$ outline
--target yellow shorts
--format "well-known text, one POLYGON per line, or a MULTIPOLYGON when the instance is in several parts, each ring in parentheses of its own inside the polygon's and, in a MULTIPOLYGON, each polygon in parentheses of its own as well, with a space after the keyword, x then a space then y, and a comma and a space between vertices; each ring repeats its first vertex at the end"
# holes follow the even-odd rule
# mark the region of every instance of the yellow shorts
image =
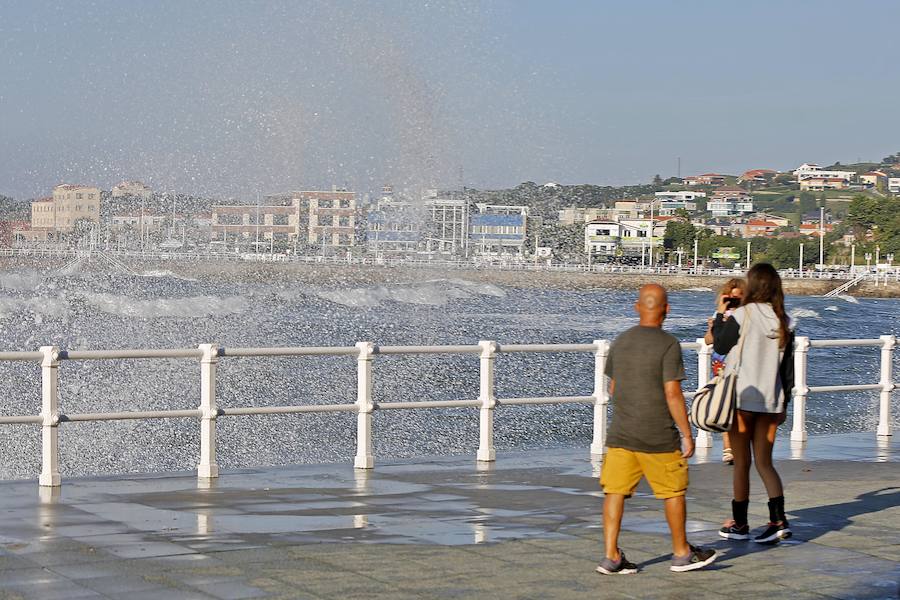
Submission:
POLYGON ((605 494, 621 494, 629 497, 633 494, 642 476, 646 478, 657 498, 664 499, 685 495, 689 481, 687 460, 682 457, 680 451, 660 453, 650 453, 638 452, 622 448, 609 448, 602 465, 600 482, 605 494))

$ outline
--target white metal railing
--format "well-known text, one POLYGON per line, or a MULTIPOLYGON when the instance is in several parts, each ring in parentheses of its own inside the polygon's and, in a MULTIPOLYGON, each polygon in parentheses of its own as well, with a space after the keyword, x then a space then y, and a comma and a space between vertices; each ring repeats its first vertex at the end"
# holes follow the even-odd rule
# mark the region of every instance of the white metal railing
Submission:
MULTIPOLYGON (((746 273, 742 268, 721 268, 660 266, 656 267, 628 265, 567 263, 526 260, 519 257, 492 259, 416 258, 366 255, 360 256, 328 256, 303 254, 231 253, 210 251, 178 252, 76 249, 47 247, 28 248, 0 248, 0 257, 41 258, 70 259, 70 265, 97 254, 98 261, 107 263, 120 271, 130 269, 121 260, 148 261, 185 261, 190 262, 213 261, 242 263, 248 261, 338 265, 364 265, 384 267, 439 268, 454 270, 543 271, 613 274, 676 275, 686 276, 695 275, 725 277, 746 273)), ((782 278, 845 281, 855 280, 880 282, 900 281, 900 267, 867 268, 858 266, 851 269, 839 271, 785 269, 780 271, 782 278)))
MULTIPOLYGON (((42 467, 39 479, 40 486, 60 486, 58 438, 60 424, 70 422, 103 421, 134 419, 193 418, 200 420, 200 456, 197 470, 199 479, 218 477, 216 454, 216 422, 219 417, 254 415, 347 412, 357 414, 357 446, 353 466, 362 469, 373 469, 373 413, 377 410, 399 410, 466 407, 479 409, 479 443, 476 453, 478 461, 495 461, 494 434, 494 414, 498 406, 548 404, 589 404, 593 406, 593 431, 590 453, 600 457, 605 451, 609 397, 604 372, 610 345, 605 339, 588 344, 500 344, 495 341, 482 341, 475 345, 413 346, 379 346, 363 340, 354 346, 320 347, 234 348, 203 344, 194 349, 63 350, 55 346, 44 346, 32 352, 0 352, 0 361, 27 361, 40 363, 42 376, 42 407, 39 415, 0 416, 0 424, 40 424, 42 439, 42 467), (121 359, 191 359, 199 361, 201 374, 199 407, 195 409, 64 414, 60 412, 58 387, 60 362, 83 360, 88 361, 121 359), (219 407, 216 398, 216 373, 220 359, 243 357, 297 357, 302 356, 355 357, 358 391, 354 403, 252 407, 219 407), (480 362, 479 396, 475 399, 392 402, 376 402, 373 395, 373 365, 377 355, 421 355, 476 355, 480 362), (505 353, 588 353, 594 356, 593 389, 590 396, 560 396, 496 398, 495 391, 496 356, 505 353)), ((897 386, 893 382, 893 353, 896 346, 896 336, 885 335, 876 339, 818 340, 798 336, 794 351, 795 379, 791 441, 806 443, 806 400, 810 393, 864 391, 881 391, 877 436, 891 436, 891 394, 897 386), (878 383, 810 386, 807 377, 809 349, 839 347, 880 347, 880 379, 878 383)), ((709 380, 711 347, 700 338, 695 342, 682 342, 682 349, 696 351, 698 363, 697 377, 698 389, 709 380)), ((711 435, 701 430, 696 438, 698 447, 712 447, 711 435)))

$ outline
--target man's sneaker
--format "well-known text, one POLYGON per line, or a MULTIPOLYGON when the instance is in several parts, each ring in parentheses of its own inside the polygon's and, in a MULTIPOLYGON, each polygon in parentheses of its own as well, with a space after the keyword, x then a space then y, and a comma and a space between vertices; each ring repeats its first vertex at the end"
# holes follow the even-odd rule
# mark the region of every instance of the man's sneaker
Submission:
POLYGON ((719 535, 725 539, 740 540, 749 540, 749 525, 737 526, 735 520, 730 520, 724 524, 724 525, 719 531, 719 535))
POLYGON ((714 562, 717 557, 717 552, 712 549, 704 549, 690 545, 690 554, 681 557, 673 556, 670 570, 674 572, 684 572, 702 568, 714 562))
POLYGON ((775 523, 769 522, 765 531, 760 535, 755 537, 754 541, 758 543, 765 544, 777 543, 778 541, 790 538, 792 535, 788 522, 785 520, 775 523))
POLYGON ((636 574, 638 570, 637 566, 627 560, 623 552, 619 549, 620 556, 618 562, 605 557, 601 563, 596 567, 596 571, 603 574, 608 575, 636 574))

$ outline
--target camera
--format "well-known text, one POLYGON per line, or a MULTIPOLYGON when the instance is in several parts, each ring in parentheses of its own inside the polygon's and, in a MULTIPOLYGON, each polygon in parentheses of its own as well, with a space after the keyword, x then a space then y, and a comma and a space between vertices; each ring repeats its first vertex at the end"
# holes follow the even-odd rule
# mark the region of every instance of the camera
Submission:
POLYGON ((725 300, 726 307, 729 309, 734 309, 738 308, 741 304, 741 299, 733 297, 726 297, 725 300))

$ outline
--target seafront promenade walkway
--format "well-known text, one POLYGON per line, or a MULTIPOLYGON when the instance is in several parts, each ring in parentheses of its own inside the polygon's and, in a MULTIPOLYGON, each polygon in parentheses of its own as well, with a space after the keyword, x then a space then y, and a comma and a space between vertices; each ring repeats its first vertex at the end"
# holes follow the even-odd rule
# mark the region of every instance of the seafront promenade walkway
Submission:
MULTIPOLYGON (((602 495, 595 480, 600 465, 589 460, 585 449, 500 454, 495 464, 478 466, 469 456, 385 463, 373 471, 357 471, 344 464, 225 471, 217 482, 199 484, 193 473, 68 480, 62 488, 40 488, 33 482, 0 482, 0 598, 221 598, 594 598, 897 598, 900 579, 900 441, 879 441, 871 434, 812 437, 803 452, 781 444, 776 452, 786 483, 789 514, 796 537, 773 547, 719 540, 715 531, 729 510, 730 469, 718 463, 718 448, 693 461, 689 494, 689 528, 692 542, 716 547, 723 554, 710 570, 681 574, 668 572, 670 550, 661 503, 644 491, 627 504, 621 547, 643 570, 636 576, 605 577, 593 572, 600 555, 602 495)), ((763 488, 754 475, 750 520, 758 526, 766 521, 763 488)))

